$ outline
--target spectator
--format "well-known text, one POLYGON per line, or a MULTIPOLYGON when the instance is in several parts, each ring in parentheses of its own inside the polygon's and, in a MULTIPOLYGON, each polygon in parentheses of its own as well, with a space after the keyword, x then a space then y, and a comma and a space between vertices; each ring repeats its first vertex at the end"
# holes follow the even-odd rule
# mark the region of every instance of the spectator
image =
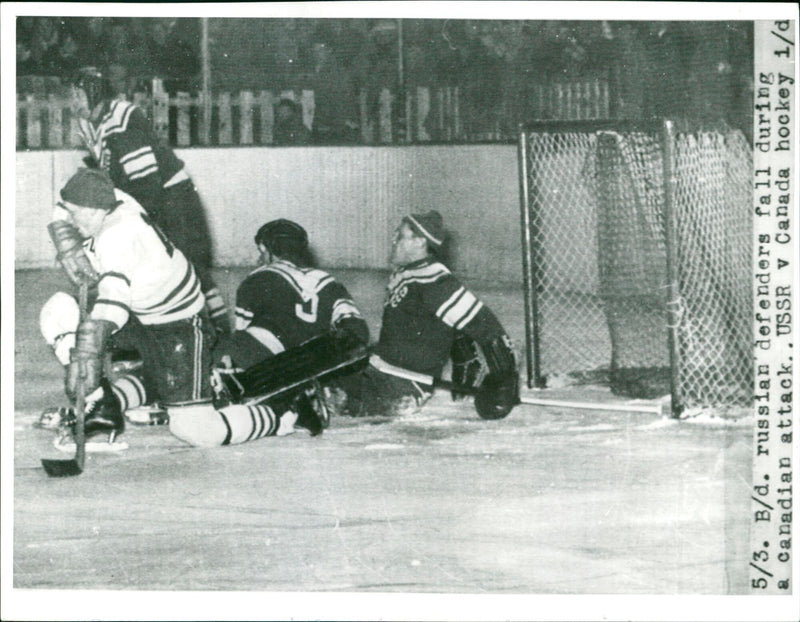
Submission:
POLYGON ((64 29, 58 46, 55 61, 58 76, 70 76, 79 68, 85 64, 79 53, 79 46, 74 34, 69 29, 64 29))
POLYGON ((292 100, 287 98, 282 98, 275 108, 275 123, 273 131, 273 136, 274 144, 279 145, 305 145, 310 143, 310 131, 303 123, 301 110, 297 103, 292 100))
POLYGON ((319 144, 332 144, 351 143, 357 141, 356 106, 356 97, 350 76, 344 71, 335 55, 332 45, 332 37, 326 33, 318 31, 313 39, 312 52, 314 68, 311 80, 315 98, 315 112, 312 130, 312 140, 319 144))
POLYGON ((59 35, 58 28, 58 18, 50 17, 43 17, 36 20, 34 25, 31 44, 31 54, 32 66, 37 75, 50 76, 58 75, 58 69, 56 59, 58 48, 59 35))
POLYGON ((200 70, 199 55, 193 43, 197 38, 196 33, 190 32, 195 20, 151 19, 145 46, 149 53, 148 66, 151 74, 164 80, 169 91, 185 90, 192 90, 194 81, 200 70))

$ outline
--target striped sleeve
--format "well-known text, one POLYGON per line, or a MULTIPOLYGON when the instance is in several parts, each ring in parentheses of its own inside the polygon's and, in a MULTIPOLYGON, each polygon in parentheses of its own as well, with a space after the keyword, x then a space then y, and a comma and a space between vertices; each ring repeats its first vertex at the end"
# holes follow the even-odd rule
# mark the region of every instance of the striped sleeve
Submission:
POLYGON ((481 344, 487 343, 499 335, 504 334, 504 329, 492 311, 468 289, 464 286, 452 275, 448 275, 435 282, 425 286, 423 296, 424 303, 443 323, 457 331, 462 331, 468 334, 481 344))
POLYGON ((131 292, 129 279, 123 274, 116 272, 107 272, 102 275, 98 284, 98 297, 90 314, 93 319, 102 319, 113 323, 118 331, 129 320, 131 292))
POLYGON ((132 181, 142 178, 157 172, 158 168, 154 152, 151 146, 148 145, 134 150, 124 155, 120 158, 120 162, 127 177, 132 181))
POLYGON ((148 211, 152 213, 158 206, 163 183, 146 117, 139 108, 123 101, 119 106, 115 106, 113 113, 106 123, 104 129, 105 141, 110 153, 111 159, 109 171, 116 186, 131 195, 148 211))
POLYGON ((477 314, 483 306, 483 303, 477 299, 475 295, 463 286, 459 286, 436 310, 436 316, 449 326, 458 330, 462 330, 477 314))

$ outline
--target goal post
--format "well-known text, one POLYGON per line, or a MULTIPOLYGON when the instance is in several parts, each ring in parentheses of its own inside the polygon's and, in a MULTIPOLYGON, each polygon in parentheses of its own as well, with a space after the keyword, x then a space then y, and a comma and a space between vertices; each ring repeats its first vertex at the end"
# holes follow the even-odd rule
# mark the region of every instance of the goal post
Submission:
POLYGON ((520 126, 518 147, 520 186, 520 212, 528 388, 540 388, 570 384, 609 384, 614 393, 637 398, 671 397, 672 414, 677 417, 685 410, 748 405, 752 399, 752 331, 751 206, 752 151, 742 133, 726 128, 692 128, 688 123, 665 120, 633 122, 605 121, 545 122, 520 126))

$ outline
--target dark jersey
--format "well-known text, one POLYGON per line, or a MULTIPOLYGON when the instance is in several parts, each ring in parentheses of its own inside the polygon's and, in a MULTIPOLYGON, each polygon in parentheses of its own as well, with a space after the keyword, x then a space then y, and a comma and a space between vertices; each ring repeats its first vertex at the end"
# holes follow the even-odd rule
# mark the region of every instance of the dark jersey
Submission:
POLYGON ((376 353, 387 363, 420 373, 439 376, 450 355, 452 345, 458 331, 463 331, 480 344, 485 344, 504 334, 504 330, 493 313, 454 277, 444 265, 429 258, 398 269, 391 276, 384 305, 381 331, 376 353))
POLYGON ((100 150, 99 166, 108 172, 115 186, 130 194, 150 213, 157 216, 161 206, 164 185, 189 179, 183 171, 183 162, 177 157, 169 146, 155 136, 143 111, 130 102, 116 100, 111 102, 108 112, 103 116, 96 129, 100 150))
POLYGON ((365 322, 345 287, 324 271, 311 268, 299 268, 289 261, 277 260, 250 273, 238 288, 236 303, 236 330, 246 330, 272 352, 276 353, 301 344, 311 338, 335 329, 339 323, 348 318, 354 320, 364 342, 368 341, 368 330, 365 322))

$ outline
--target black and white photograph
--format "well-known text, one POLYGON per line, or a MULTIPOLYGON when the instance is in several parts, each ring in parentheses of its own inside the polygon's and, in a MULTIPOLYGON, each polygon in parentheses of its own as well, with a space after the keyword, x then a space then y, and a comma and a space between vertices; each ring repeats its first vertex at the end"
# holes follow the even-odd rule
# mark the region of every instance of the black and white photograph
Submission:
POLYGON ((2 597, 2 620, 798 620, 800 612, 792 485, 800 438, 795 432, 797 321, 797 6, 792 3, 512 2, 4 3, 2 9, 2 597))

